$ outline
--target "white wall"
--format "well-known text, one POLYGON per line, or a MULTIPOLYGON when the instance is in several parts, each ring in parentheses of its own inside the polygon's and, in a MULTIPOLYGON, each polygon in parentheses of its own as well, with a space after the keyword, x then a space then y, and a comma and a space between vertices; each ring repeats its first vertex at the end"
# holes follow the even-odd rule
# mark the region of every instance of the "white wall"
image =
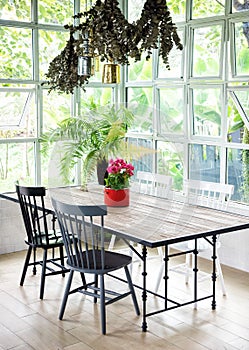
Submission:
POLYGON ((3 254, 22 250, 27 248, 24 240, 26 237, 21 215, 19 204, 4 199, 0 199, 0 254, 3 254))

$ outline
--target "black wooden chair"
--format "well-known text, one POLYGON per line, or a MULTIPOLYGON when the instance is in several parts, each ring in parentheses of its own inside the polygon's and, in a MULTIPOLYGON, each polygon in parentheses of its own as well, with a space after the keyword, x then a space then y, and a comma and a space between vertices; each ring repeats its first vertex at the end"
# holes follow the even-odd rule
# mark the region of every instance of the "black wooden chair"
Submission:
POLYGON ((94 304, 99 297, 100 301, 102 334, 106 334, 106 306, 131 294, 137 316, 140 314, 139 308, 129 271, 127 266, 131 263, 132 259, 130 256, 114 252, 108 251, 105 245, 104 216, 107 215, 107 210, 105 205, 97 206, 85 206, 68 204, 62 203, 52 198, 52 203, 58 219, 68 258, 67 263, 71 271, 70 272, 59 315, 59 319, 62 320, 69 294, 79 292, 93 297, 94 304), (125 273, 129 288, 124 291, 119 292, 105 288, 104 276, 107 275, 116 279, 124 282, 119 275, 111 274, 115 271, 124 268, 125 273), (75 285, 71 291, 71 285, 73 277, 74 271, 80 272, 82 282, 77 288, 75 285), (84 278, 85 274, 90 274, 94 276, 87 284, 84 278))
POLYGON ((70 270, 64 266, 64 244, 59 230, 55 228, 56 217, 53 211, 46 208, 45 207, 44 199, 46 195, 46 191, 44 187, 28 187, 16 185, 16 190, 18 197, 25 227, 27 235, 25 242, 28 246, 26 257, 21 278, 20 285, 23 286, 28 267, 33 265, 33 274, 36 275, 38 264, 42 267, 41 273, 40 292, 40 299, 43 299, 45 283, 45 277, 53 275, 60 274, 64 277, 66 272, 70 270), (43 260, 37 260, 37 248, 43 249, 43 260), (56 248, 59 248, 59 257, 56 253, 56 248), (33 261, 31 261, 31 256, 33 250, 33 261), (47 255, 49 250, 51 253, 51 257, 47 255))

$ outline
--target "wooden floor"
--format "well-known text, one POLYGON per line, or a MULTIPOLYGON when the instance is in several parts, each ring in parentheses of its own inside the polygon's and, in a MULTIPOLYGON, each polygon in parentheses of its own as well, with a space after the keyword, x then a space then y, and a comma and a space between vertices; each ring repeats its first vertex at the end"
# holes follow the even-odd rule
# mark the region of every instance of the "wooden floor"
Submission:
MULTIPOLYGON (((60 349, 71 350, 140 349, 197 350, 212 349, 216 350, 223 349, 249 349, 249 274, 227 267, 222 267, 228 296, 223 296, 217 282, 217 310, 211 311, 211 299, 199 302, 197 310, 191 305, 159 314, 148 318, 148 332, 141 332, 141 316, 136 316, 130 297, 111 305, 107 306, 107 335, 102 335, 100 328, 100 312, 99 305, 93 304, 92 298, 76 294, 70 296, 63 320, 58 320, 58 314, 65 284, 67 279, 60 276, 55 276, 47 278, 45 290, 45 297, 42 302, 39 298, 39 275, 33 276, 29 270, 23 287, 18 286, 24 258, 24 252, 0 255, 0 349, 28 350, 32 349, 47 350, 56 350, 60 349)), ((171 273, 170 278, 170 285, 174 297, 180 300, 187 298, 192 291, 191 282, 187 286, 182 275, 171 273)), ((148 275, 151 285, 156 277, 156 272, 159 267, 157 259, 150 259, 151 268, 148 275)), ((133 280, 138 283, 141 273, 140 268, 137 263, 133 270, 133 280)), ((153 307, 161 302, 154 297, 148 296, 148 306, 153 307)), ((210 283, 206 281, 200 284, 200 293, 208 290, 210 283)), ((137 289, 137 296, 141 307, 141 291, 137 289)), ((208 270, 209 264, 204 260, 202 267, 208 270)), ((113 284, 118 282, 106 281, 113 284)))

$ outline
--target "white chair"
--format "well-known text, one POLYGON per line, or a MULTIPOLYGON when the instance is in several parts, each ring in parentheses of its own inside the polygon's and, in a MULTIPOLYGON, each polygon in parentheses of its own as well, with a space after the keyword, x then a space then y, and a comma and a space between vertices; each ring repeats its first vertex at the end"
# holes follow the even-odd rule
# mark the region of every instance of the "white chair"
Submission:
MULTIPOLYGON (((203 181, 193 180, 186 180, 184 183, 184 192, 189 203, 213 208, 223 210, 227 210, 231 197, 234 191, 234 186, 232 185, 203 181)), ((190 261, 190 254, 186 254, 186 258, 185 263, 172 266, 169 270, 184 274, 186 283, 188 283, 189 277, 193 269, 193 254, 192 257, 192 265, 190 261)), ((221 245, 218 235, 216 246, 217 250, 216 255, 217 257, 215 261, 216 265, 217 275, 220 279, 223 296, 226 295, 226 291, 218 251, 221 245)), ((194 241, 190 241, 185 243, 173 244, 169 247, 181 251, 192 249, 194 248, 194 241)), ((211 249, 212 247, 203 237, 198 240, 198 251, 200 254, 211 249)), ((159 274, 155 290, 157 293, 163 275, 164 267, 164 261, 160 268, 159 274)), ((198 280, 201 281, 209 277, 211 275, 201 272, 202 277, 198 280)))
POLYGON ((137 173, 138 189, 139 193, 143 193, 160 197, 168 198, 172 185, 172 177, 166 175, 142 171, 138 171, 137 173))

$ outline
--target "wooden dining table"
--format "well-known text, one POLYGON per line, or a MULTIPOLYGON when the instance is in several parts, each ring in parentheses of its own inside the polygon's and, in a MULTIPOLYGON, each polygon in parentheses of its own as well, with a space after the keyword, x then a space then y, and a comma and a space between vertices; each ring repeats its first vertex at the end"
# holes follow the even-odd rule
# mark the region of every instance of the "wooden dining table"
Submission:
MULTIPOLYGON (((142 289, 142 330, 146 331, 148 327, 147 321, 147 317, 169 310, 180 307, 206 299, 211 298, 211 306, 213 310, 216 308, 216 270, 215 266, 216 254, 216 244, 218 235, 241 230, 249 228, 249 216, 245 215, 236 214, 226 211, 217 210, 188 203, 188 198, 185 197, 179 200, 173 198, 167 199, 130 191, 130 204, 126 207, 108 207, 108 214, 105 219, 105 230, 111 234, 125 241, 141 260, 142 268, 142 283, 139 285, 135 284, 135 287, 142 289), (194 275, 194 292, 191 300, 180 302, 169 297, 168 282, 169 259, 174 256, 182 254, 191 254, 194 253, 194 265, 193 269, 194 275), (198 251, 198 239, 203 238, 211 245, 212 251, 212 275, 211 282, 212 284, 211 293, 204 296, 198 296, 198 261, 197 257, 198 251), (156 293, 147 288, 147 273, 149 261, 148 256, 148 248, 164 247, 164 271, 165 275, 164 282, 163 294, 156 293), (183 252, 169 254, 169 248, 172 243, 193 241, 193 247, 183 252), (163 307, 147 312, 147 300, 149 293, 163 300, 163 307), (132 243, 137 243, 136 249, 132 243)), ((76 187, 56 188, 47 190, 49 195, 63 202, 84 205, 104 205, 103 186, 93 185, 88 185, 88 191, 84 192, 76 187)))

